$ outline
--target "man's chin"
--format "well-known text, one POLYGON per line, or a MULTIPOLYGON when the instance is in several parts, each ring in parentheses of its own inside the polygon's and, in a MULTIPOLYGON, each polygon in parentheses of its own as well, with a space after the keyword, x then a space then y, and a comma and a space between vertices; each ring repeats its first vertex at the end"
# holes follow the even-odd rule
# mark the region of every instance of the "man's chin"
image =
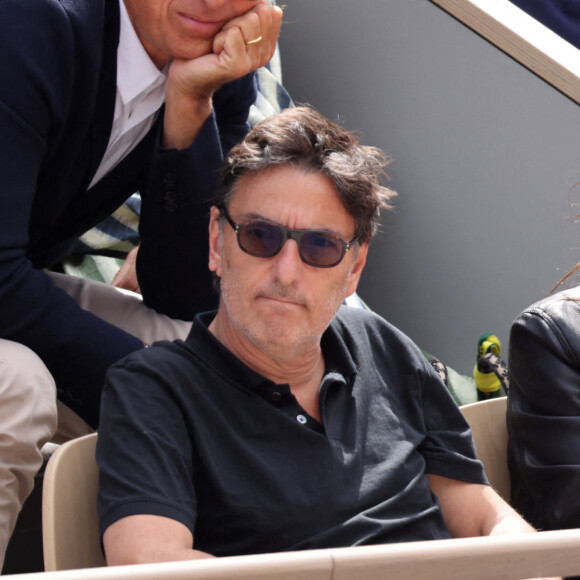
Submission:
POLYGON ((304 321, 298 322, 295 317, 287 316, 277 316, 276 314, 270 313, 267 318, 267 322, 262 324, 252 333, 256 342, 262 349, 278 348, 291 349, 297 347, 308 333, 305 327, 304 321))

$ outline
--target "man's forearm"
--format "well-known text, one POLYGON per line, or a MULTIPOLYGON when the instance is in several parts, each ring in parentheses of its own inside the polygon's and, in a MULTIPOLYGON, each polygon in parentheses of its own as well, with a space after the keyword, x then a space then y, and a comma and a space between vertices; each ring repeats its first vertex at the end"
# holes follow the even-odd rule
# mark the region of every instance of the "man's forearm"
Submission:
POLYGON ((116 551, 112 553, 108 549, 106 560, 108 566, 157 563, 177 561, 181 561, 205 559, 213 558, 215 557, 205 552, 193 549, 182 548, 180 549, 174 549, 158 550, 144 549, 132 552, 128 551, 116 551))
POLYGON ((179 522, 166 517, 144 514, 124 517, 110 525, 103 534, 103 543, 107 565, 121 565, 155 563, 213 558, 210 554, 192 548, 194 538, 188 528, 179 522))
POLYGON ((537 531, 518 514, 510 508, 509 511, 507 510, 500 512, 490 526, 485 531, 485 535, 519 534, 520 533, 532 533, 537 531))
POLYGON ((190 147, 195 140, 204 124, 211 114, 212 108, 212 104, 211 97, 201 98, 188 98, 184 96, 176 94, 168 88, 166 102, 162 140, 162 147, 165 149, 184 149, 190 147))

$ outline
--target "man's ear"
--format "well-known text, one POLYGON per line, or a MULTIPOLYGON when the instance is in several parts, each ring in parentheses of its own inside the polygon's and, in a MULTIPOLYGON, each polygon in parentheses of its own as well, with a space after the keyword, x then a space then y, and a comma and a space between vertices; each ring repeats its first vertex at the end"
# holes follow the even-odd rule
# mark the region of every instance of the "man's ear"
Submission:
POLYGON ((209 267, 210 271, 214 272, 219 276, 221 276, 221 271, 222 259, 220 233, 221 233, 220 220, 221 215, 219 209, 214 206, 213 205, 210 211, 209 232, 209 267))
POLYGON ((353 294, 356 290, 363 270, 365 265, 369 247, 368 243, 358 245, 356 248, 351 249, 351 251, 356 251, 356 255, 348 275, 347 286, 347 290, 345 298, 353 294))

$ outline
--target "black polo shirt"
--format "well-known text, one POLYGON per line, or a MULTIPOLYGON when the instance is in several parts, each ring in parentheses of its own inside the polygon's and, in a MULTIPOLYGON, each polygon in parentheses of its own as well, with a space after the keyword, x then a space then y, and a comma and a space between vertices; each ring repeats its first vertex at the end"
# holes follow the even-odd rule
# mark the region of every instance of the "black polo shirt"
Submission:
POLYGON ((165 342, 131 355, 110 369, 104 393, 97 456, 101 472, 99 504, 102 531, 117 519, 134 514, 155 514, 178 520, 193 532, 195 548, 219 556, 417 540, 449 537, 437 500, 430 491, 425 472, 470 482, 486 483, 482 467, 475 455, 468 427, 447 390, 418 349, 407 337, 375 314, 359 309, 343 307, 322 338, 327 371, 320 388, 321 424, 307 414, 297 402, 287 385, 277 385, 248 368, 214 338, 207 328, 214 315, 210 312, 197 317, 187 341, 165 342))

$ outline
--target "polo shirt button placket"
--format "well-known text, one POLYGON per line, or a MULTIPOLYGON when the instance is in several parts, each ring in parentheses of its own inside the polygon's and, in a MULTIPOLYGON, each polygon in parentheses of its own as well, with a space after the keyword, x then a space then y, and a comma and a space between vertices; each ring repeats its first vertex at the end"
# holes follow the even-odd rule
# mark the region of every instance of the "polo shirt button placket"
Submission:
POLYGON ((300 424, 305 424, 307 423, 307 419, 304 415, 300 414, 296 416, 296 418, 298 422, 302 423, 300 424))

